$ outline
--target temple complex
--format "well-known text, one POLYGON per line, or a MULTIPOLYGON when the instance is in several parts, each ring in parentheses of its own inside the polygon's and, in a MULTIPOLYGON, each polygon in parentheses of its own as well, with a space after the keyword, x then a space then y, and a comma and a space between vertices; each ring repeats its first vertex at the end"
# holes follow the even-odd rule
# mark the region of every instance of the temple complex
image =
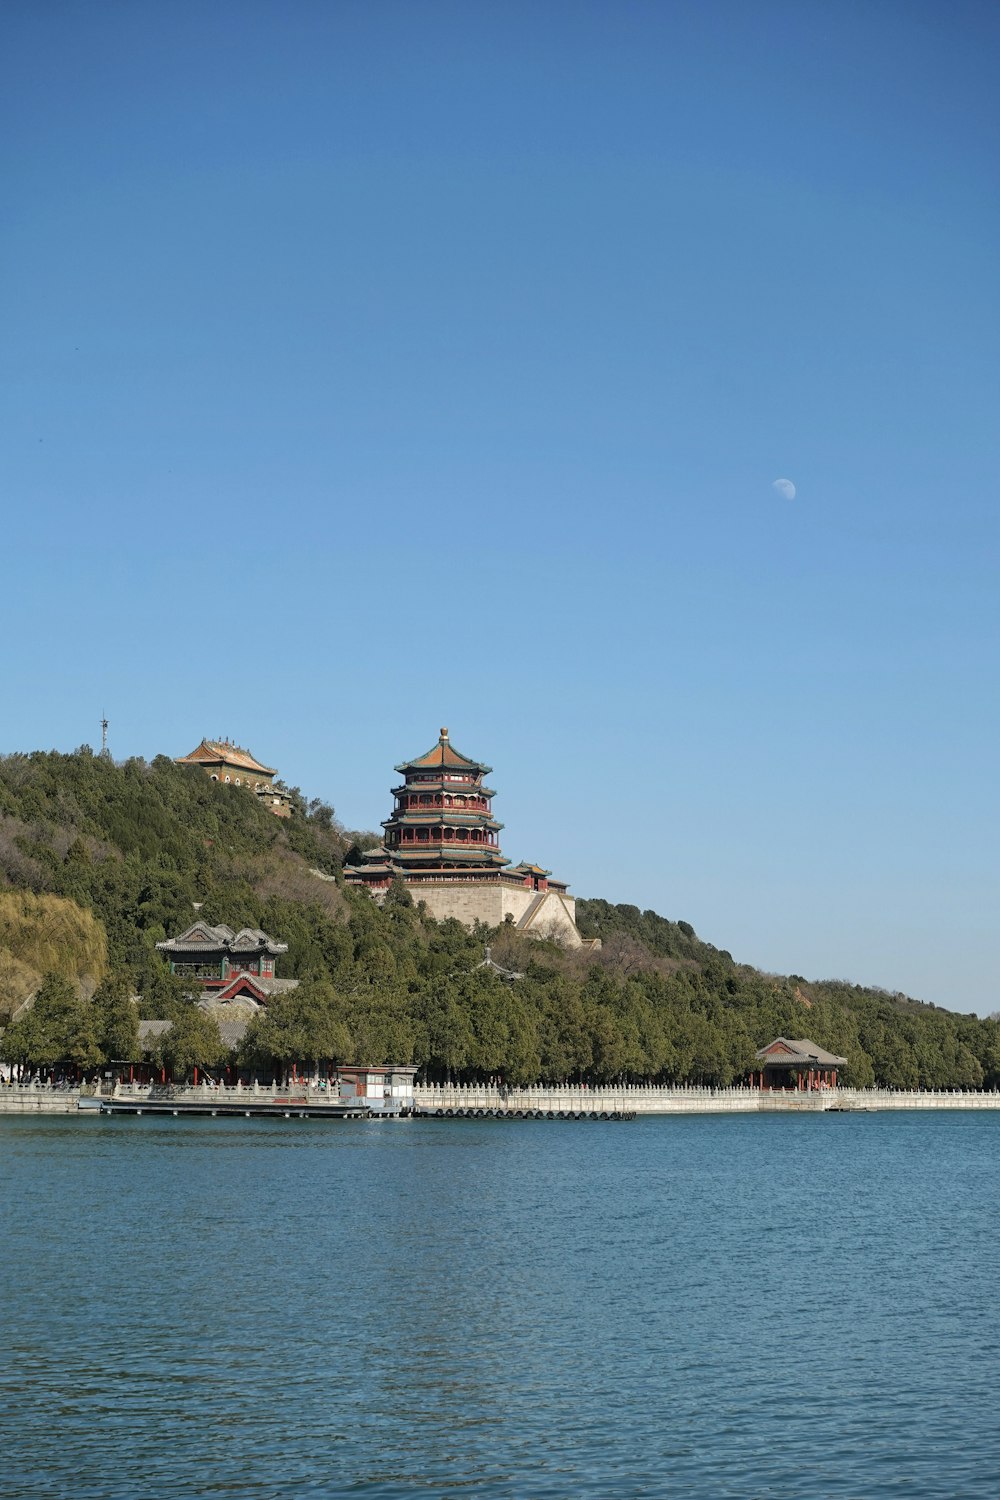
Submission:
POLYGON ((175 761, 181 765, 198 765, 215 781, 251 790, 277 817, 289 817, 291 812, 291 801, 289 795, 274 785, 277 770, 265 766, 255 759, 249 751, 233 744, 228 740, 216 742, 203 739, 196 749, 175 761))
POLYGON ((366 887, 377 900, 383 900, 393 878, 402 877, 416 900, 425 902, 431 915, 439 921, 451 916, 472 927, 477 921, 496 927, 510 917, 516 927, 532 936, 552 937, 571 947, 584 944, 575 924, 575 903, 564 882, 553 879, 550 871, 536 864, 511 865, 501 852, 498 835, 503 826, 492 815, 493 790, 484 783, 492 768, 462 754, 451 742, 447 728, 442 728, 438 742, 426 753, 395 767, 404 780, 392 789, 395 807, 384 823, 383 845, 364 854, 360 865, 344 867, 346 882, 366 887))

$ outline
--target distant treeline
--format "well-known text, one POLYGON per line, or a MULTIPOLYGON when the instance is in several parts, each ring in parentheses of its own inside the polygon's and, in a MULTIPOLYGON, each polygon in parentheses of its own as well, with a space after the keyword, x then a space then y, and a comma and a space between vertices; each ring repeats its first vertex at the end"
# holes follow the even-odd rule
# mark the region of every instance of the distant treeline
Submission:
POLYGON ((999 1025, 846 983, 764 975, 698 939, 691 925, 601 900, 578 901, 580 930, 603 939, 601 952, 582 954, 526 939, 511 928, 470 933, 455 921, 434 922, 399 884, 379 909, 365 892, 343 887, 339 872, 348 850, 373 836, 344 832, 327 804, 306 802, 293 788, 294 817, 279 821, 248 792, 213 782, 198 769, 163 759, 116 764, 83 748, 71 755, 37 753, 0 759, 0 1019, 37 997, 6 1029, 0 1053, 34 1066, 68 1060, 83 1068, 136 1053, 134 991, 143 1016, 173 1021, 152 1056, 178 1072, 224 1060, 217 1027, 188 1000, 156 951, 154 943, 191 925, 196 902, 205 921, 261 927, 290 946, 278 972, 303 981, 252 1022, 238 1061, 262 1069, 341 1061, 416 1062, 429 1078, 536 1080, 652 1079, 725 1085, 748 1076, 757 1049, 776 1036, 807 1037, 848 1059, 845 1082, 903 1087, 975 1087, 1000 1083, 999 1025), (26 892, 58 905, 35 908, 41 927, 33 933, 26 892))

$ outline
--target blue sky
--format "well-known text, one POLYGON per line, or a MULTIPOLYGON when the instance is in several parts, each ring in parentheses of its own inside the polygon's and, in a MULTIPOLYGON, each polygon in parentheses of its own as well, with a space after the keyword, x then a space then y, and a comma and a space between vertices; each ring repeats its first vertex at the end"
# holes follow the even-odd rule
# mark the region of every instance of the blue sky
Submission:
POLYGON ((106 709, 115 756, 188 752, 203 735, 230 735, 359 827, 387 816, 393 763, 424 750, 446 723, 460 749, 492 763, 506 854, 541 861, 583 893, 655 908, 761 968, 883 984, 956 1009, 998 1010, 994 940, 997 906, 997 307, 1000 11, 980 3, 499 4, 10 4, 1 14, 0 495, 4 537, 2 750, 94 744, 106 709), (797 485, 794 501, 771 489, 780 476, 797 485))

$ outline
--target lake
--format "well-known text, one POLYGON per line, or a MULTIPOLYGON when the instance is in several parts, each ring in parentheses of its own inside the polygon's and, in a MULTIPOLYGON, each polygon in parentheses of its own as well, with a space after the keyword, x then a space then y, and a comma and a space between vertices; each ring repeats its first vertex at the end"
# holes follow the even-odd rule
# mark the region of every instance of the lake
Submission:
POLYGON ((0 1417, 0 1494, 14 1498, 412 1496, 990 1496, 1000 1495, 997 1394, 1000 1389, 1000 1115, 942 1114, 644 1118, 631 1123, 450 1121, 354 1123, 137 1118, 0 1120, 4 1347, 0 1417))

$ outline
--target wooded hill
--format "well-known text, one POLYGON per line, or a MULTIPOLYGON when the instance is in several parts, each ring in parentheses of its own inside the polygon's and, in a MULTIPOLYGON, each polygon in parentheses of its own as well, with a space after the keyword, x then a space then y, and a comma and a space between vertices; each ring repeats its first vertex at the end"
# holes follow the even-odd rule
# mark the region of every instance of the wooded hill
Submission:
POLYGON ((507 1082, 618 1078, 726 1084, 746 1076, 757 1048, 779 1035, 807 1037, 850 1060, 844 1082, 911 1087, 991 1086, 1000 1083, 1000 1027, 860 985, 762 974, 699 939, 690 925, 602 900, 578 901, 580 930, 605 940, 600 953, 582 955, 524 938, 509 927, 468 933, 458 922, 429 920, 400 884, 379 909, 365 892, 344 887, 339 874, 353 847, 374 837, 344 832, 329 806, 293 794, 294 816, 278 820, 252 795, 162 758, 114 763, 84 748, 71 755, 41 752, 0 758, 0 1018, 9 1018, 0 1051, 9 1060, 48 1064, 67 1057, 85 1068, 136 1047, 132 992, 139 992, 141 1015, 175 1022, 160 1046, 161 1060, 179 1070, 221 1060, 217 1028, 189 1002, 155 950, 155 942, 190 926, 196 902, 207 922, 260 927, 290 945, 278 971, 303 982, 252 1023, 241 1049, 241 1062, 264 1067, 316 1060, 417 1062, 429 1078, 502 1076, 507 1082), (484 966, 487 942, 496 968, 484 966))

